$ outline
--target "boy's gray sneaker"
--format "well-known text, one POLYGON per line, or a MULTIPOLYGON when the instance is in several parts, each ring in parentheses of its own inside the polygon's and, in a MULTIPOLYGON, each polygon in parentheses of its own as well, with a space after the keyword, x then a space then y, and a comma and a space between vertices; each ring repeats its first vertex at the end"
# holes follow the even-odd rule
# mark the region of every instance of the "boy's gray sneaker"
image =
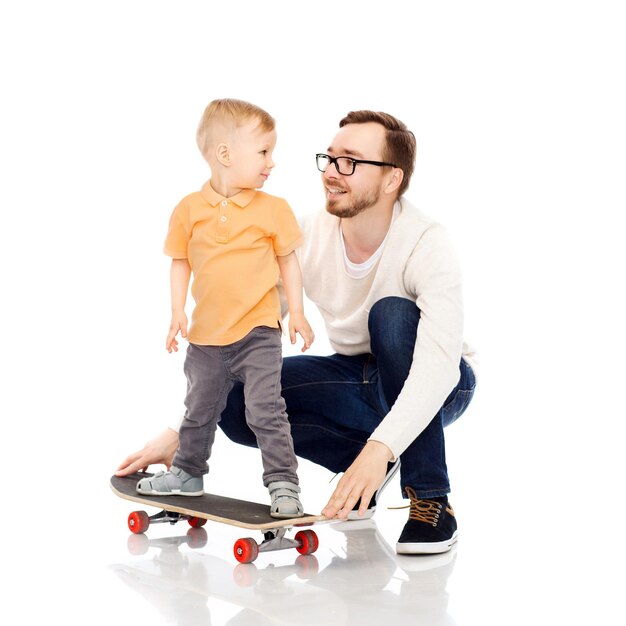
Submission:
POLYGON ((271 498, 270 515, 275 518, 284 518, 284 519, 303 516, 304 512, 303 507, 298 496, 300 489, 296 484, 286 481, 278 481, 269 483, 268 488, 271 498))
POLYGON ((151 477, 141 479, 136 486, 136 491, 142 495, 153 495, 164 496, 168 495, 199 496, 203 495, 203 477, 194 477, 178 467, 172 466, 170 471, 166 472, 162 471, 151 477))

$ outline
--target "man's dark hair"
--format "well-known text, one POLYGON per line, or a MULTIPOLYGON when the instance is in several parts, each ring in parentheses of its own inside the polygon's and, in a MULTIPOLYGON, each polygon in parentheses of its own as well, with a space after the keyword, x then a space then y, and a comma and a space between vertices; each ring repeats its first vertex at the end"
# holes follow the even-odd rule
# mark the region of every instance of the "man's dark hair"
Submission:
POLYGON ((416 142, 414 134, 408 129, 404 123, 387 113, 364 110, 349 112, 339 123, 340 128, 348 124, 355 124, 373 122, 380 124, 385 128, 385 143, 381 157, 384 161, 393 163, 399 168, 403 170, 403 179, 398 191, 398 197, 402 196, 408 188, 415 167, 416 142))

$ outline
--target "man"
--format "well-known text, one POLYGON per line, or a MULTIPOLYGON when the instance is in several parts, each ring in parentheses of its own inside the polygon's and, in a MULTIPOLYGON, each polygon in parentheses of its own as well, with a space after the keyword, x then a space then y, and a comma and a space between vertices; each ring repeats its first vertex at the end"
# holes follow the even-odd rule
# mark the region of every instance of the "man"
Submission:
MULTIPOLYGON (((415 161, 415 138, 402 122, 385 113, 357 110, 340 121, 340 129, 327 150, 316 157, 326 195, 326 210, 303 220, 304 244, 298 251, 305 292, 321 311, 334 354, 330 356, 293 356, 283 360, 282 385, 296 454, 337 472, 345 472, 322 513, 328 517, 353 518, 372 515, 376 498, 399 467, 401 486, 410 503, 410 516, 395 547, 400 554, 447 552, 457 539, 457 522, 446 497, 450 489, 446 466, 443 428, 461 415, 473 397, 475 378, 462 337, 463 323, 460 271, 443 229, 402 197, 409 184, 415 161)), ((246 424, 241 386, 232 390, 219 426, 233 441, 256 447, 255 437, 246 424)), ((158 461, 168 462, 176 444, 176 434, 170 429, 120 465, 124 474, 158 461)))

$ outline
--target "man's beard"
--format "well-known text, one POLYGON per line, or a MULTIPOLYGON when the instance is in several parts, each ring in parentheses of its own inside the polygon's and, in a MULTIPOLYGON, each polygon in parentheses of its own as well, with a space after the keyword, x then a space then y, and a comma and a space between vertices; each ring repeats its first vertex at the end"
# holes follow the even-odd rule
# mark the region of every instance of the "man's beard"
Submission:
POLYGON ((336 206, 337 202, 327 198, 326 207, 327 212, 340 218, 352 218, 379 202, 380 192, 377 188, 375 190, 364 192, 359 196, 354 198, 351 205, 343 208, 336 206))

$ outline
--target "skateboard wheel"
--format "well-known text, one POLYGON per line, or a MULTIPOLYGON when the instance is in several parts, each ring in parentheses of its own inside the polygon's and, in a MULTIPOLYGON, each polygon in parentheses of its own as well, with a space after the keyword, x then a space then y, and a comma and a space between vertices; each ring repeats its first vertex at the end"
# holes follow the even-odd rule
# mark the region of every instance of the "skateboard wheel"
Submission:
POLYGON ((145 532, 148 528, 150 524, 150 519, 148 515, 145 511, 134 511, 129 515, 128 520, 128 526, 130 531, 135 534, 139 534, 145 532))
POLYGON ((207 521, 206 519, 197 517, 192 517, 188 519, 188 521, 189 525, 194 528, 197 528, 205 525, 207 521))
POLYGON ((305 555, 311 554, 316 551, 319 545, 319 541, 315 532, 311 530, 307 530, 303 531, 300 531, 295 535, 295 539, 299 544, 296 549, 300 554, 305 555))
POLYGON ((254 539, 250 538, 243 538, 237 540, 234 545, 234 555, 237 561, 241 563, 251 563, 257 558, 259 550, 258 549, 258 545, 254 539))

